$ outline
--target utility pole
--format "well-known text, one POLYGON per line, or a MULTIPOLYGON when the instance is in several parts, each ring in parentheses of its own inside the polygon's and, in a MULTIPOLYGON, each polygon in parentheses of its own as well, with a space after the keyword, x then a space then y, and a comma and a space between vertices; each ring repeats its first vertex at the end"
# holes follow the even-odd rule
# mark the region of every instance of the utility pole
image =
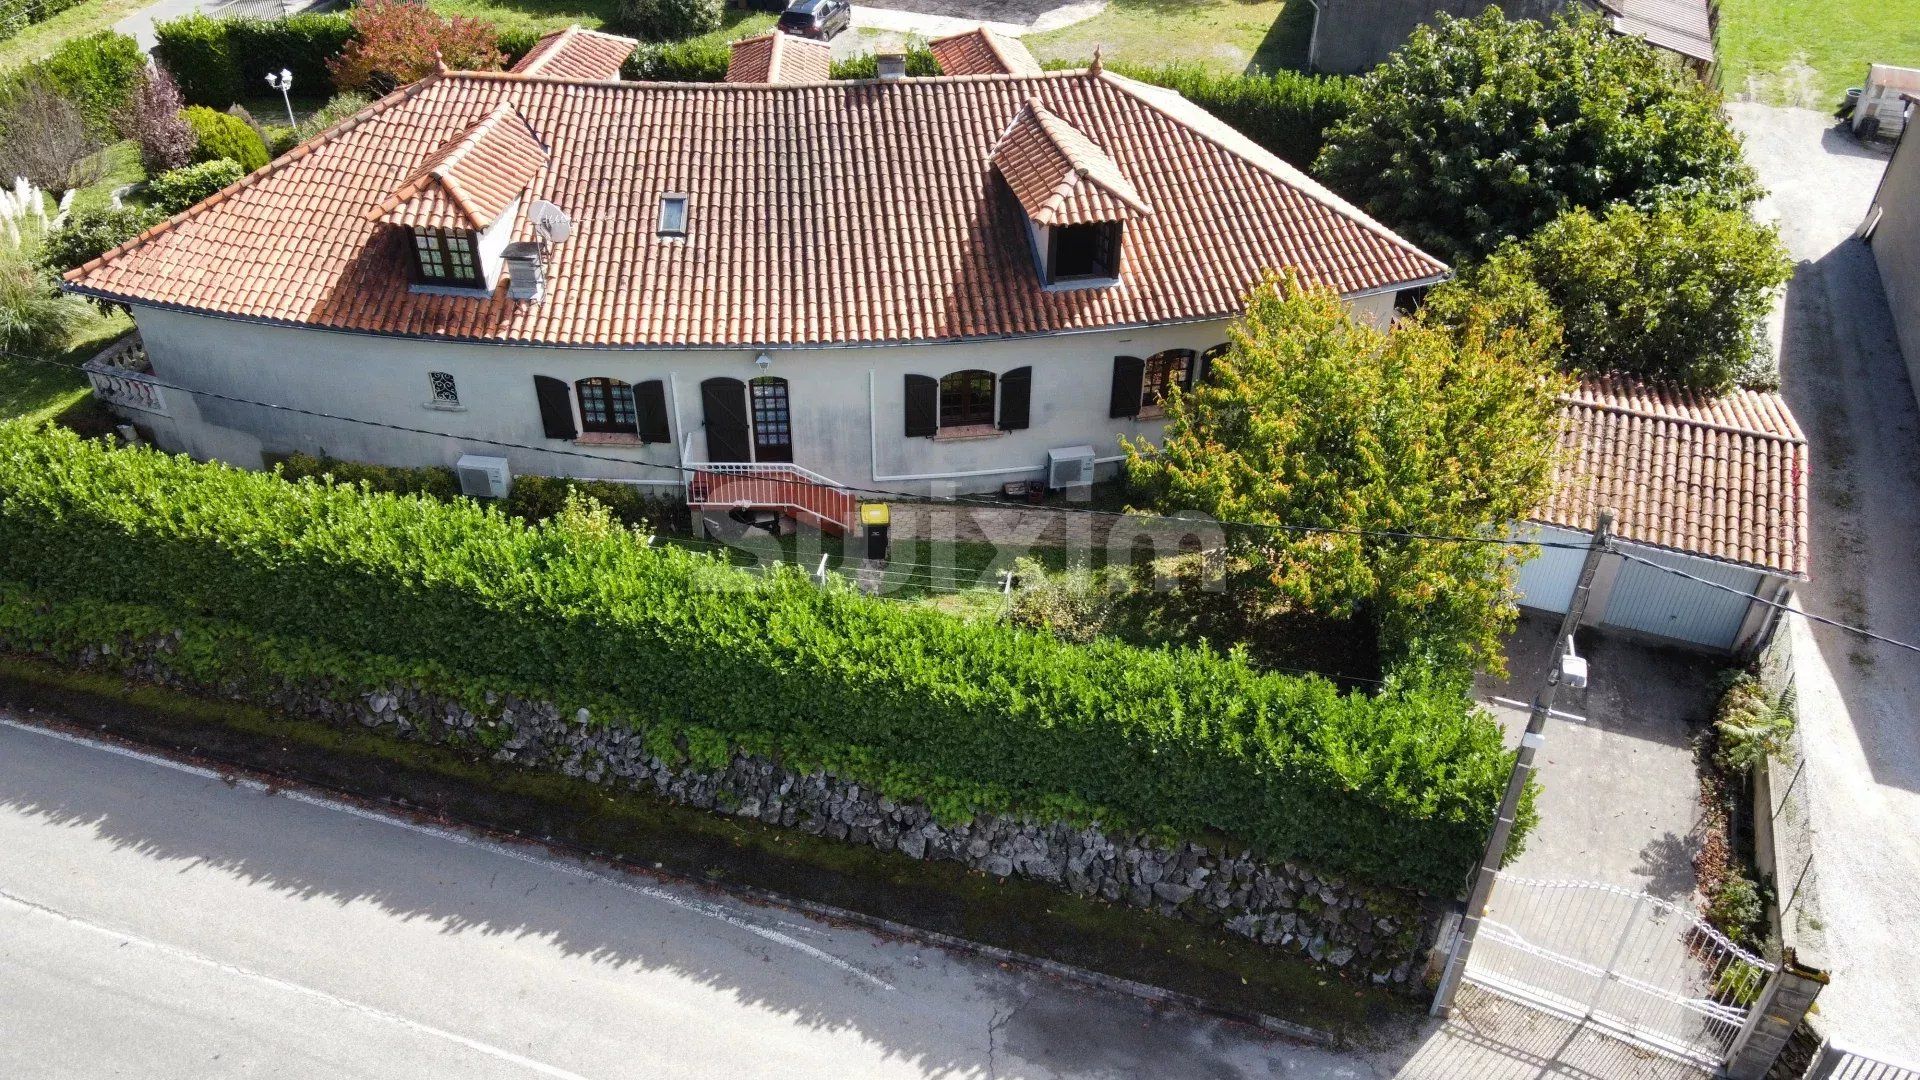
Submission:
POLYGON ((1598 512, 1595 532, 1557 636, 1545 680, 1534 700, 1509 781, 1479 866, 1463 917, 1429 1014, 1449 1017, 1510 839, 1526 784, 1535 771, 1533 761, 1544 740, 1544 728, 1563 678, 1563 667, 1569 644, 1583 619, 1591 587, 1603 555, 1609 546, 1615 516, 1609 508, 1598 512))

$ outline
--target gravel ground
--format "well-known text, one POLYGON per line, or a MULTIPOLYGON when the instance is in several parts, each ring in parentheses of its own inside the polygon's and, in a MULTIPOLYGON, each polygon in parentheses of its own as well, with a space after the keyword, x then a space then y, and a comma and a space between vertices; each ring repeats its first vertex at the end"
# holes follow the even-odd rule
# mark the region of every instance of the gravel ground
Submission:
MULTIPOLYGON (((1807 610, 1857 622, 1901 639, 1920 640, 1920 573, 1913 541, 1920 533, 1920 415, 1868 247, 1849 238, 1863 217, 1884 167, 1885 155, 1864 150, 1833 130, 1823 113, 1740 103, 1728 107, 1748 141, 1748 156, 1774 194, 1764 212, 1776 213, 1798 268, 1786 297, 1780 347, 1784 390, 1811 443, 1813 578, 1800 592, 1807 610)), ((1820 1007, 1834 1033, 1853 1048, 1920 1061, 1920 906, 1914 903, 1920 874, 1920 657, 1793 619, 1818 890, 1818 913, 1801 921, 1824 938, 1824 958, 1835 978, 1820 1007)))

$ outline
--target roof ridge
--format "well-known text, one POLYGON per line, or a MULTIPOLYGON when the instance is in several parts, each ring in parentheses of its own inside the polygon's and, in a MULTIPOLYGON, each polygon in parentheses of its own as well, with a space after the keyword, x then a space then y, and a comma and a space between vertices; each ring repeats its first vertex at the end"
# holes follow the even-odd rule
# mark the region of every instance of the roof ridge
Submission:
POLYGON ((976 81, 1056 80, 1087 77, 1088 69, 1067 69, 1036 74, 992 74, 930 77, 908 77, 904 79, 835 79, 796 83, 736 83, 705 81, 676 82, 613 79, 599 80, 504 71, 450 71, 441 74, 443 78, 491 82, 567 84, 598 88, 614 87, 628 89, 670 88, 678 90, 705 90, 717 92, 740 92, 752 90, 794 90, 829 86, 844 87, 879 85, 891 86, 941 84, 976 81))
MULTIPOLYGON (((1069 121, 1048 109, 1037 97, 1028 97, 1022 107, 1040 124, 1042 132, 1066 160, 1078 180, 1091 182, 1141 213, 1151 213, 1151 208, 1108 153, 1069 121), (1065 128, 1107 160, 1093 164, 1111 167, 1127 190, 1119 190, 1095 175, 1089 165, 1082 162, 1076 148, 1063 141, 1062 133, 1054 129, 1055 124, 1065 128)), ((1057 191, 1053 201, 1057 202, 1065 198, 1067 192, 1057 191)), ((1018 126, 1021 118, 1017 116, 1014 125, 1018 126)))
POLYGON ((1126 93, 1169 120, 1224 151, 1286 183, 1300 188, 1318 201, 1379 236, 1427 259, 1441 267, 1441 278, 1450 274, 1451 268, 1443 261, 1399 235, 1364 211, 1299 169, 1188 100, 1176 90, 1144 83, 1104 69, 1091 75, 1126 93), (1225 127, 1270 161, 1264 161, 1221 139, 1217 135, 1168 110, 1149 93, 1140 92, 1149 87, 1155 92, 1169 95, 1194 108, 1213 122, 1225 127))
POLYGON ((376 116, 389 110, 445 77, 448 73, 439 71, 400 87, 343 120, 299 143, 265 165, 232 184, 141 232, 133 238, 62 274, 62 280, 75 281, 108 261, 139 246, 227 199, 234 193, 249 188, 306 158, 376 116))
POLYGON ((1793 445, 1808 445, 1805 436, 1797 432, 1788 434, 1674 414, 1669 412, 1657 412, 1631 406, 1597 401, 1579 397, 1576 393, 1558 395, 1557 400, 1562 404, 1613 414, 1658 421, 1665 421, 1708 430, 1774 440, 1793 445))
POLYGON ((530 52, 534 61, 519 73, 524 74, 536 73, 559 53, 564 42, 582 29, 579 23, 573 23, 556 32, 550 32, 538 39, 530 52))

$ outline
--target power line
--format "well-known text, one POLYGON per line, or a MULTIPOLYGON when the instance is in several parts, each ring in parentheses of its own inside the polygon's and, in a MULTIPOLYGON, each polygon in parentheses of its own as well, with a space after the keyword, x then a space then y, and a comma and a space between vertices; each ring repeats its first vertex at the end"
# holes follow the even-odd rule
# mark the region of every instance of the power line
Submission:
MULTIPOLYGON (((1541 548, 1585 550, 1585 544, 1567 542, 1423 532, 1410 530, 1237 521, 1218 519, 1186 519, 1160 514, 1140 514, 1086 507, 1054 506, 1039 508, 1004 503, 990 496, 941 496, 889 488, 845 484, 836 482, 814 486, 855 496, 883 496, 897 501, 929 505, 956 505, 1164 522, 1186 526, 1209 525, 1267 531, 1541 548)), ((571 448, 557 448, 376 420, 233 395, 169 382, 149 373, 139 373, 139 382, 204 398, 373 428, 616 464, 624 467, 675 473, 679 485, 702 471, 696 466, 658 464, 571 448)), ((0 355, 83 374, 82 367, 2 349, 0 355)))
POLYGON ((1882 635, 1867 628, 1849 624, 1774 601, 1767 598, 1659 563, 1653 560, 1614 548, 1614 553, 1629 561, 1641 564, 1760 603, 1774 609, 1798 614, 1809 620, 1913 652, 1920 653, 1920 646, 1882 635))

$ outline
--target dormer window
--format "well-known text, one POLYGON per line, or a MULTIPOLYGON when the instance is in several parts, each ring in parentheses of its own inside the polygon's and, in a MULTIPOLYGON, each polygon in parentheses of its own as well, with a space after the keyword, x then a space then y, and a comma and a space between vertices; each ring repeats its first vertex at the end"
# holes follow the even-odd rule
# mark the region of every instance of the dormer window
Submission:
POLYGON ((437 229, 413 229, 413 238, 418 274, 422 283, 463 287, 484 287, 476 257, 474 232, 464 230, 437 229))
POLYGON ((675 194, 664 196, 661 200, 658 231, 661 236, 685 236, 687 231, 687 212, 688 196, 675 194))
POLYGON ((1118 278, 1121 239, 1124 223, 1117 221, 1053 227, 1048 231, 1049 249, 1047 254, 1046 281, 1050 284, 1079 280, 1118 278))

